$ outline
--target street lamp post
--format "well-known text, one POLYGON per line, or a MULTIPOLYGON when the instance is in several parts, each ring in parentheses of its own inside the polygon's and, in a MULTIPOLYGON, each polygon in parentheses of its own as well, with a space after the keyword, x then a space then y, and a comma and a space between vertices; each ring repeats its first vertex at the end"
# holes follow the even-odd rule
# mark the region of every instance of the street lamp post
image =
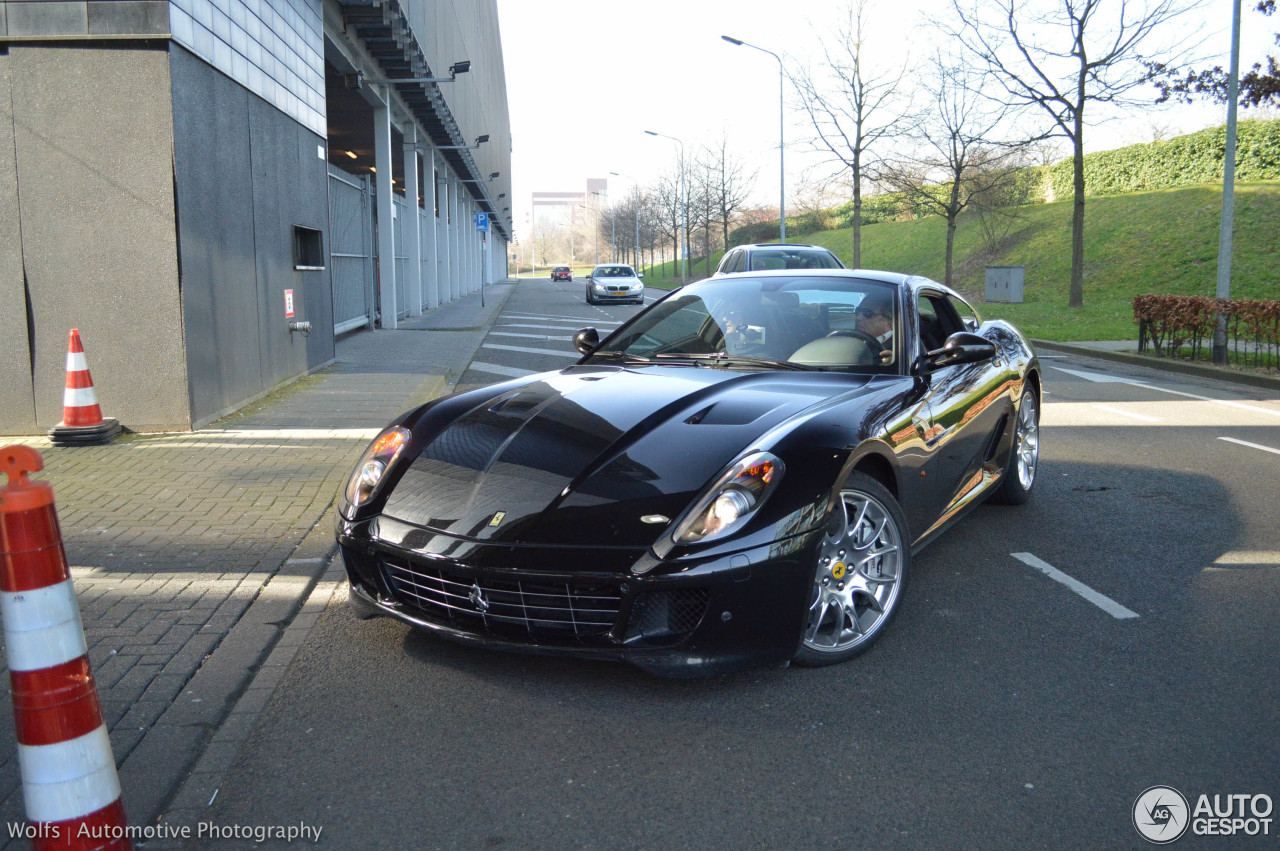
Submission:
POLYGON ((634 177, 616 172, 610 172, 611 175, 622 177, 632 180, 635 190, 636 213, 635 218, 635 262, 637 266, 642 267, 640 251, 640 202, 639 183, 634 177))
POLYGON ((775 53, 766 49, 723 34, 722 39, 737 46, 746 46, 771 55, 779 63, 780 87, 780 134, 779 138, 780 166, 780 243, 786 243, 785 173, 785 157, 784 128, 785 114, 784 109, 785 75, 782 59, 775 53))
POLYGON ((682 141, 675 137, 649 130, 645 130, 645 134, 666 138, 677 143, 680 151, 680 172, 681 178, 682 236, 683 244, 681 248, 681 277, 682 283, 687 282, 688 256, 688 216, 685 165, 684 149, 682 141))
MULTIPOLYGON (((599 265, 600 259, 600 201, 595 201, 595 259, 596 265, 599 265)), ((590 193, 597 198, 604 197, 605 192, 595 192, 594 189, 590 193)))

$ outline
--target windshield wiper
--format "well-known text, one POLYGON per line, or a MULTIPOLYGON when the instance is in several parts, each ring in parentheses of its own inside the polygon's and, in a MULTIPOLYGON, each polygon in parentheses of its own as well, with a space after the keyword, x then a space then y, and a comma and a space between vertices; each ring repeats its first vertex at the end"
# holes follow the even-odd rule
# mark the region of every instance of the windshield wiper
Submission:
POLYGON ((723 352, 705 354, 658 354, 656 358, 675 358, 691 360, 702 364, 720 366, 755 365, 792 370, 812 370, 814 367, 791 362, 759 357, 739 355, 730 355, 723 352))
POLYGON ((630 354, 622 351, 604 351, 590 353, 589 359, 616 360, 631 364, 651 364, 655 362, 648 358, 630 354))

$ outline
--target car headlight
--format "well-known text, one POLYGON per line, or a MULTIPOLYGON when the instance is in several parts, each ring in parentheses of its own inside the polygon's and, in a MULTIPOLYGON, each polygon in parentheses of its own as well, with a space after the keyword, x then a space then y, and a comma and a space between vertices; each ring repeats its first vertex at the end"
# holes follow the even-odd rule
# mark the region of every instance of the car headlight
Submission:
POLYGON ((630 286, 630 289, 633 290, 641 289, 643 285, 640 283, 635 283, 630 286))
POLYGON ((344 489, 345 504, 348 510, 360 507, 370 501, 378 489, 386 473, 396 461, 403 448, 409 441, 411 435, 409 429, 399 426, 394 426, 386 429, 377 436, 360 458, 344 489))
POLYGON ((595 290, 604 291, 606 288, 605 284, 595 283, 594 286, 595 290))
POLYGON ((739 459, 728 468, 703 495, 671 534, 677 544, 699 543, 725 536, 741 526, 778 485, 784 471, 783 461, 771 453, 756 452, 739 459))

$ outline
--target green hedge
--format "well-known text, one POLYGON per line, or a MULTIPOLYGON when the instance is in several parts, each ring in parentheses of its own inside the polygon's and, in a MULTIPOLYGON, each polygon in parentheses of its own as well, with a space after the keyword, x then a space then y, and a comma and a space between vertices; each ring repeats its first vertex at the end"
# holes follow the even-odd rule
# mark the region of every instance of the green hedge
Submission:
MULTIPOLYGON (((1090 154, 1084 157, 1086 196, 1112 195, 1130 192, 1159 190, 1220 181, 1223 177, 1226 137, 1225 125, 1167 140, 1090 154)), ((1280 178, 1280 119, 1240 121, 1237 126, 1236 179, 1243 182, 1280 178)), ((1073 161, 1068 157, 1050 167, 1052 188, 1057 201, 1071 198, 1073 161)))
MULTIPOLYGON (((1167 189, 1222 181, 1226 134, 1224 125, 1167 140, 1088 154, 1085 158, 1086 196, 1100 196, 1167 189)), ((1280 119, 1240 121, 1237 126, 1236 179, 1241 182, 1280 179, 1280 119)), ((1066 200, 1072 196, 1072 159, 1068 157, 1050 166, 1036 166, 1020 170, 1006 197, 1006 206, 1043 203, 1049 200, 1066 200)), ((908 220, 935 213, 899 192, 863 196, 862 224, 908 220)), ((787 218, 788 232, 798 234, 852 227, 852 201, 836 207, 787 218)), ((775 240, 778 228, 776 221, 744 226, 731 231, 730 242, 734 245, 775 240)))

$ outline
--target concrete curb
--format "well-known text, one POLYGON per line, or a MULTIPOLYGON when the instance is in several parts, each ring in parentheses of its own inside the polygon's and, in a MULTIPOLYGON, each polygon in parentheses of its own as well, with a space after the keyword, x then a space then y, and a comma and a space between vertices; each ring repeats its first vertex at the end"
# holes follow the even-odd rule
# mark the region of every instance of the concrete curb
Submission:
MULTIPOLYGON (((299 649, 305 641, 334 596, 341 590, 345 574, 334 546, 326 562, 323 578, 313 585, 289 625, 281 631, 280 636, 223 722, 218 728, 171 800, 169 807, 157 821, 176 827, 196 825, 215 800, 220 787, 240 750, 249 737, 261 714, 299 649)), ((149 848, 178 848, 181 842, 148 843, 149 848)))
POLYGON ((1280 377, 1275 377, 1170 359, 1160 358, 1129 352, 1120 352, 1096 348, 1085 345, 1033 339, 1032 344, 1037 349, 1045 349, 1182 374, 1276 390, 1280 390, 1280 377))
MULTIPOLYGON (((203 663, 189 683, 119 768, 127 810, 133 824, 195 825, 212 802, 226 774, 295 655, 335 593, 341 588, 344 574, 333 533, 332 499, 298 546, 262 586, 246 612, 203 663)), ((428 374, 403 401, 406 410, 448 393, 462 376, 428 374)), ((417 330, 479 330, 490 326, 516 288, 510 286, 487 306, 476 329, 437 328, 417 330)), ((481 334, 467 357, 468 364, 484 339, 481 334)), ((182 845, 150 842, 147 847, 168 848, 182 845)))
POLYGON ((303 601, 316 584, 322 569, 331 562, 336 550, 327 508, 306 536, 273 575, 265 581, 248 609, 200 666, 190 681, 119 768, 127 813, 134 824, 153 824, 169 803, 171 794, 182 785, 193 765, 202 765, 217 732, 253 689, 247 687, 302 608, 303 601))

